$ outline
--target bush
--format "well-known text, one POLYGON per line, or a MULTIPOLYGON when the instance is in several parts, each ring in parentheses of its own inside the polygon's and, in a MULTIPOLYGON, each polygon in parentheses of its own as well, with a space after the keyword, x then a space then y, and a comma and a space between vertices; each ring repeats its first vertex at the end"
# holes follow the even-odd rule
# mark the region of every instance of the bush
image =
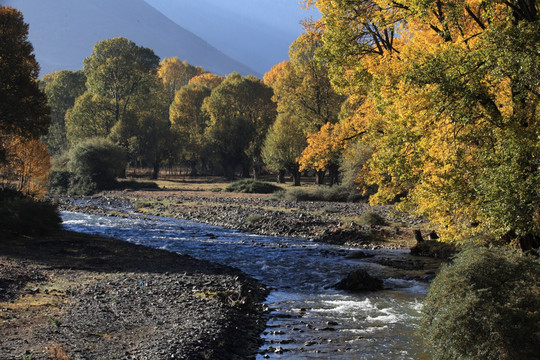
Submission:
POLYGON ((116 188, 122 190, 131 190, 150 189, 155 190, 159 189, 159 185, 156 183, 152 181, 147 181, 127 180, 123 180, 118 182, 116 188))
POLYGON ((455 258, 452 264, 444 267, 433 282, 424 304, 423 322, 421 330, 429 344, 433 345, 434 359, 534 359, 540 354, 540 290, 538 282, 540 275, 540 259, 506 248, 471 248, 463 249, 455 258))
POLYGON ((47 201, 38 201, 25 197, 19 193, 4 190, 0 192, 0 227, 4 235, 41 235, 49 233, 60 228, 61 220, 56 206, 47 201))
POLYGON ((245 179, 236 182, 226 187, 225 191, 229 192, 248 193, 254 193, 267 194, 282 190, 282 188, 267 182, 264 182, 251 179, 245 179))
POLYGON ((250 226, 253 226, 260 222, 263 218, 263 216, 259 214, 252 214, 246 217, 245 223, 250 226))
POLYGON ((49 193, 54 194, 64 194, 68 192, 71 182, 72 173, 66 170, 52 170, 49 175, 49 182, 48 189, 49 193))
POLYGON ((360 225, 374 225, 383 226, 388 225, 388 224, 384 217, 377 213, 373 211, 367 211, 361 215, 358 221, 360 225))
POLYGON ((126 155, 124 150, 119 146, 105 139, 99 138, 94 138, 81 143, 70 151, 69 155, 68 170, 73 173, 70 182, 69 195, 76 195, 80 194, 87 195, 102 190, 114 189, 117 185, 116 178, 121 175, 126 165, 126 155))
POLYGON ((309 191, 298 188, 294 188, 284 191, 276 193, 272 199, 275 200, 298 201, 316 201, 339 202, 354 202, 362 200, 363 198, 359 191, 353 189, 349 189, 338 185, 330 187, 320 186, 313 190, 309 191))

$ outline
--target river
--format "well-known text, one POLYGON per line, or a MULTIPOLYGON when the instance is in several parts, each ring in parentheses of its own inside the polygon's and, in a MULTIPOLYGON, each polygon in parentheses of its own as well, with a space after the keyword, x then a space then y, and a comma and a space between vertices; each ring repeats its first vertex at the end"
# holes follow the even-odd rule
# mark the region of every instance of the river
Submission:
MULTIPOLYGON (((422 303, 428 289, 428 283, 419 281, 388 278, 384 282, 386 291, 352 294, 327 288, 357 268, 364 268, 373 274, 379 273, 382 266, 369 261, 344 259, 345 255, 353 249, 347 247, 314 242, 308 240, 254 235, 220 227, 188 221, 161 217, 129 218, 101 216, 71 212, 62 212, 65 229, 81 232, 109 236, 134 243, 176 252, 238 268, 262 282, 271 290, 266 302, 270 310, 266 329, 262 335, 264 342, 256 359, 430 359, 415 331, 419 322, 422 303)), ((401 250, 372 250, 367 252, 377 256, 394 255, 401 250)))

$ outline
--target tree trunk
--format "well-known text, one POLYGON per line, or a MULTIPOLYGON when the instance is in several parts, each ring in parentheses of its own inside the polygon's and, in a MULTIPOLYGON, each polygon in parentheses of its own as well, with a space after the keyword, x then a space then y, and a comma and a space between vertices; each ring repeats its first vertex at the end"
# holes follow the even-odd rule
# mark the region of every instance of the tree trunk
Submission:
POLYGON ((258 180, 259 179, 261 170, 259 166, 255 165, 254 164, 252 171, 252 176, 254 180, 258 180))
POLYGON ((242 163, 242 178, 249 178, 250 176, 250 166, 244 163, 242 163))
POLYGON ((332 186, 338 183, 339 181, 339 166, 335 164, 331 164, 333 165, 330 165, 328 170, 329 172, 329 186, 332 186))
POLYGON ((300 186, 300 172, 296 169, 291 172, 293 181, 293 186, 300 186))
POLYGON ((319 185, 324 185, 325 175, 325 171, 317 171, 316 174, 316 184, 319 185))
POLYGON ((279 170, 277 177, 277 183, 281 184, 285 183, 285 170, 279 170))
POLYGON ((190 176, 195 176, 197 175, 197 171, 196 167, 197 163, 193 161, 190 161, 190 176))
POLYGON ((159 161, 155 161, 153 165, 153 170, 151 178, 154 180, 158 178, 160 170, 160 163, 159 161))

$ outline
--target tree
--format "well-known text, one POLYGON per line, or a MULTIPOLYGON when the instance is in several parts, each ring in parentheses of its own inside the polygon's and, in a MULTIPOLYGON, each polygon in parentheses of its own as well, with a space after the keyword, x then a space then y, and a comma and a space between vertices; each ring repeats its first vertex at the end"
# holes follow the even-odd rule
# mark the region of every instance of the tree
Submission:
POLYGON ((270 129, 266 137, 262 151, 262 157, 267 166, 272 169, 278 171, 278 182, 283 182, 283 173, 287 170, 292 176, 294 186, 300 186, 300 177, 299 166, 297 159, 301 154, 306 145, 306 140, 303 129, 299 120, 291 115, 280 114, 270 129))
MULTIPOLYGON (((311 134, 316 132, 327 123, 337 123, 340 106, 345 98, 337 94, 333 89, 330 82, 326 66, 315 58, 322 45, 322 28, 320 23, 304 23, 305 33, 300 35, 291 45, 289 51, 290 60, 277 65, 270 70, 265 76, 265 83, 272 87, 275 95, 274 100, 277 104, 279 113, 295 119, 300 122, 306 138, 311 134)), ((327 167, 316 167, 317 175, 317 182, 322 184, 327 167)), ((337 170, 337 161, 327 168, 337 170)), ((307 162, 303 168, 310 167, 307 162)))
POLYGON ((341 105, 344 101, 344 97, 336 93, 331 85, 326 65, 322 62, 316 59, 316 55, 323 45, 322 36, 324 28, 320 22, 307 22, 303 24, 305 32, 298 37, 291 45, 289 49, 290 64, 294 73, 293 77, 296 82, 294 91, 287 96, 293 96, 294 106, 294 110, 298 115, 304 126, 306 134, 313 133, 319 130, 324 124, 337 122, 341 105))
POLYGON ((168 92, 169 104, 173 102, 175 94, 182 87, 187 85, 191 79, 206 72, 202 67, 191 65, 185 61, 181 62, 177 57, 163 59, 159 65, 158 74, 168 92))
POLYGON ((168 94, 157 77, 146 81, 153 84, 149 89, 148 93, 139 94, 133 101, 131 116, 127 116, 115 125, 110 136, 121 144, 127 141, 127 147, 130 151, 131 159, 148 165, 153 169, 152 174, 152 179, 157 179, 163 161, 172 157, 176 144, 176 139, 174 139, 169 119, 169 107, 168 94))
POLYGON ((76 99, 86 91, 86 85, 85 87, 86 77, 82 71, 73 72, 68 70, 51 73, 44 76, 39 84, 46 95, 47 95, 48 103, 51 109, 52 120, 49 129, 48 134, 43 137, 44 142, 47 144, 50 154, 55 155, 61 153, 68 149, 67 132, 65 118, 67 111, 74 106, 76 99))
POLYGON ((539 202, 538 123, 539 86, 538 81, 539 53, 531 50, 540 47, 540 40, 537 21, 539 5, 536 1, 405 1, 368 0, 355 2, 319 0, 317 4, 322 13, 326 28, 323 36, 325 49, 319 55, 328 65, 334 85, 340 92, 357 97, 360 105, 350 121, 340 126, 343 140, 360 138, 375 150, 362 175, 365 184, 377 183, 379 191, 369 201, 382 202, 394 200, 397 195, 407 195, 398 206, 430 218, 439 229, 443 239, 457 241, 476 239, 494 242, 513 239, 525 243, 540 243, 540 222, 536 208, 539 202))
MULTIPOLYGON (((45 94, 39 88, 37 80, 39 72, 39 66, 33 54, 33 48, 28 39, 28 25, 24 23, 22 13, 10 7, 0 6, 0 122, 0 136, 16 135, 30 139, 34 139, 46 133, 50 122, 50 112, 45 94)), ((5 149, 0 145, 0 164, 6 161, 5 149)))
POLYGON ((111 101, 114 121, 118 122, 128 110, 132 97, 145 86, 144 80, 147 74, 156 72, 160 59, 154 54, 153 50, 138 46, 133 42, 125 38, 119 37, 101 41, 95 44, 92 54, 84 60, 84 71, 87 78, 86 85, 90 94, 100 96, 111 101))
POLYGON ((234 176, 234 167, 240 163, 251 164, 255 178, 262 164, 261 157, 261 149, 264 138, 269 127, 274 120, 276 115, 275 105, 272 101, 272 90, 256 78, 251 76, 243 77, 236 73, 228 75, 221 85, 214 89, 209 97, 204 101, 203 108, 210 118, 205 134, 221 163, 226 176, 230 178, 234 176))
POLYGON ((189 80, 189 84, 192 85, 199 85, 204 86, 212 90, 214 89, 222 83, 225 79, 223 76, 216 75, 211 73, 203 73, 205 74, 198 75, 189 80))
POLYGON ((205 86, 189 84, 177 91, 173 102, 170 108, 170 118, 172 130, 179 139, 181 158, 190 165, 192 175, 195 175, 197 171, 197 165, 201 160, 204 153, 205 143, 204 135, 209 116, 202 110, 203 101, 211 94, 211 90, 205 86))
POLYGON ((336 135, 337 128, 334 124, 326 123, 318 132, 307 135, 307 145, 299 157, 298 161, 300 165, 300 171, 310 168, 323 173, 327 170, 330 170, 330 186, 337 182, 337 168, 340 161, 340 156, 343 150, 344 145, 339 136, 336 135))
POLYGON ((117 122, 114 116, 114 103, 102 96, 86 92, 77 98, 73 107, 67 111, 66 116, 67 139, 72 146, 83 140, 95 137, 108 137, 113 127, 117 122))
POLYGON ((6 166, 1 168, 2 177, 9 182, 14 181, 17 183, 15 189, 25 195, 30 197, 39 198, 44 196, 47 190, 48 176, 50 168, 50 157, 47 150, 47 146, 38 139, 29 139, 19 136, 6 137, 5 145, 7 162, 6 166))

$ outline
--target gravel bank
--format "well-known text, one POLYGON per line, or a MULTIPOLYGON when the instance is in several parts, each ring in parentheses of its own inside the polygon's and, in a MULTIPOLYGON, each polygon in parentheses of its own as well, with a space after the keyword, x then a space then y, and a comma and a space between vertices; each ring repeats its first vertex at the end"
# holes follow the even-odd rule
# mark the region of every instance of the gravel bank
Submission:
POLYGON ((126 242, 67 232, 63 232, 50 237, 31 239, 16 239, 0 242, 0 349, 1 359, 241 359, 253 357, 260 345, 260 334, 265 328, 264 310, 261 304, 267 293, 261 284, 235 269, 160 250, 130 244, 126 242))
POLYGON ((218 193, 164 190, 160 191, 110 192, 96 197, 75 199, 59 198, 62 209, 110 215, 123 216, 118 210, 133 207, 142 214, 172 217, 217 225, 263 235, 298 237, 365 248, 408 248, 415 243, 413 230, 425 225, 423 220, 413 218, 404 214, 395 214, 392 206, 371 206, 365 203, 344 203, 313 201, 280 201, 272 200, 266 195, 218 193), (382 216, 391 225, 387 226, 360 225, 356 220, 365 212, 374 212, 382 216))

